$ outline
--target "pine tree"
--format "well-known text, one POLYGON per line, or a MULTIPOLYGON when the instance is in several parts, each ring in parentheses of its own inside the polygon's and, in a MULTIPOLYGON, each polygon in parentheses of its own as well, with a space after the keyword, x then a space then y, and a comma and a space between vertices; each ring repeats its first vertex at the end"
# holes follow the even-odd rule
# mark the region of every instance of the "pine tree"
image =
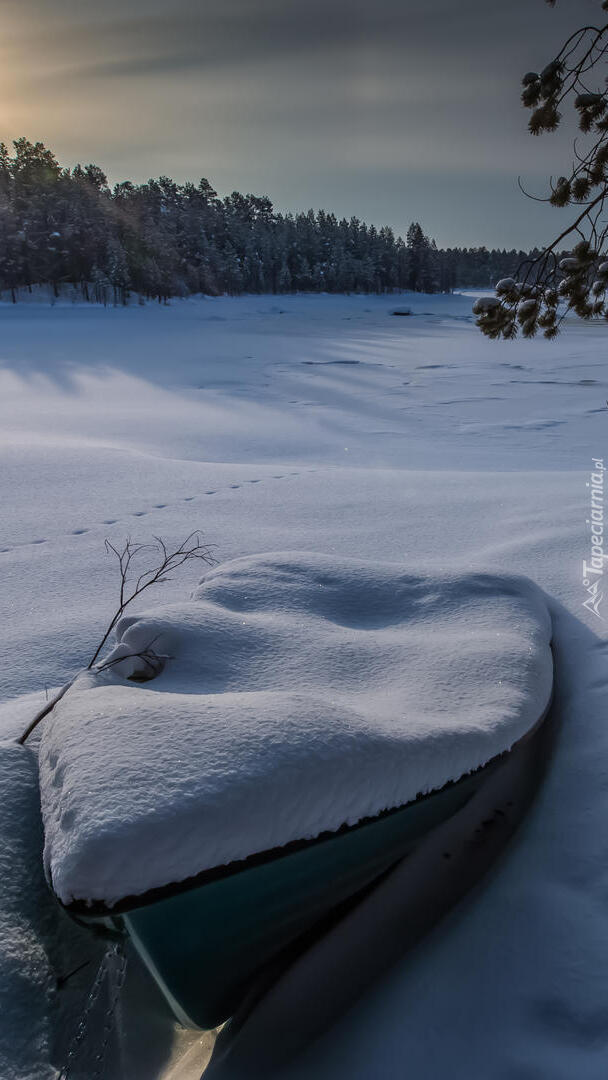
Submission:
MULTIPOLYGON (((479 299, 474 306, 478 327, 490 338, 514 338, 520 329, 525 337, 533 337, 540 328, 547 338, 554 338, 567 312, 572 311, 583 319, 608 318, 608 218, 604 209, 608 192, 608 93, 606 78, 598 79, 608 52, 608 22, 601 26, 585 25, 571 35, 557 54, 540 72, 530 72, 523 76, 522 104, 530 110, 529 131, 534 135, 555 131, 562 121, 564 104, 571 102, 581 131, 588 139, 578 139, 575 145, 574 164, 565 175, 551 181, 551 189, 545 200, 557 208, 576 207, 571 222, 546 248, 520 263, 514 275, 498 280, 495 297, 479 299), (564 253, 561 248, 567 240, 574 237, 578 239, 571 251, 564 253)), ((608 11, 608 0, 597 0, 602 11, 608 11)), ((546 0, 553 7, 557 0, 546 0)))
POLYGON ((438 291, 435 251, 431 242, 425 235, 419 223, 415 222, 410 225, 407 234, 407 286, 410 291, 419 292, 431 292, 438 291))
POLYGON ((12 153, 0 143, 0 287, 16 300, 21 289, 44 283, 58 294, 65 285, 79 288, 84 298, 103 303, 127 303, 132 292, 160 301, 195 293, 287 292, 295 289, 319 292, 384 292, 407 288, 430 291, 484 283, 489 276, 511 274, 523 254, 472 249, 440 252, 417 223, 410 227, 407 243, 387 226, 378 230, 355 217, 345 219, 323 210, 281 215, 267 197, 235 192, 221 200, 207 179, 180 185, 164 175, 139 185, 126 180, 110 189, 104 172, 94 163, 63 169, 45 145, 18 139, 12 153))

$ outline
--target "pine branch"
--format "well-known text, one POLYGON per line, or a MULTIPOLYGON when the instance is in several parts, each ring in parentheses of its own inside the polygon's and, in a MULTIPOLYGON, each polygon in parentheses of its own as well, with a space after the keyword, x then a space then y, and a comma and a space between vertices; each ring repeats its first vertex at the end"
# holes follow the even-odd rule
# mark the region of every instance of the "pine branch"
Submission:
MULTIPOLYGON (((560 109, 565 101, 572 99, 581 132, 592 136, 586 149, 581 150, 577 139, 574 144, 574 158, 570 174, 550 179, 550 193, 545 199, 529 195, 519 182, 524 195, 560 208, 576 205, 582 208, 568 226, 536 255, 520 264, 516 278, 505 278, 497 283, 495 298, 481 298, 474 306, 478 327, 490 338, 514 338, 520 328, 525 337, 532 337, 541 328, 547 338, 554 338, 569 311, 583 319, 608 318, 608 221, 605 213, 608 196, 608 88, 596 91, 588 85, 587 74, 608 58, 608 27, 607 23, 600 26, 582 26, 571 34, 557 55, 540 73, 530 72, 523 77, 522 103, 532 111, 529 128, 534 135, 557 130, 562 120, 560 109), (572 251, 558 256, 560 246, 567 238, 576 238, 572 251)), ((608 0, 601 0, 601 10, 608 11, 608 0)), ((546 0, 553 7, 556 0, 546 0)))

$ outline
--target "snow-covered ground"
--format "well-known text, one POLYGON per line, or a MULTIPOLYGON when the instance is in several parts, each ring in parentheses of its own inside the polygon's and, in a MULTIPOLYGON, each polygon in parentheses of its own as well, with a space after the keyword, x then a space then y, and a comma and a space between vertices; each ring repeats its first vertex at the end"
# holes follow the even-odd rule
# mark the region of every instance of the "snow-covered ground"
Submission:
MULTIPOLYGON (((607 732, 604 703, 608 677, 605 622, 584 603, 583 560, 590 562, 591 474, 601 472, 606 430, 606 331, 601 327, 570 324, 557 342, 490 343, 473 326, 470 297, 301 297, 196 300, 110 310, 83 306, 0 306, 0 482, 2 486, 0 691, 4 740, 22 728, 47 688, 59 685, 90 657, 114 607, 117 575, 102 542, 159 535, 171 542, 200 527, 221 561, 258 552, 295 550, 407 563, 425 573, 486 570, 526 574, 553 597, 559 731, 548 778, 530 815, 493 874, 291 1069, 284 1077, 371 1080, 410 1074, 420 1080, 605 1079, 607 1064, 608 951, 607 732), (390 314, 410 306, 411 318, 390 314)), ((178 1039, 164 1031, 137 1071, 131 1060, 125 1076, 185 1078, 199 1076, 208 1044, 198 1038, 178 1039)), ((185 599, 195 581, 195 568, 156 593, 160 601, 185 599)), ((46 973, 40 970, 39 994, 46 994, 46 973)), ((26 1063, 13 1075, 34 1078, 26 1063)), ((608 616, 599 585, 599 615, 608 616)))

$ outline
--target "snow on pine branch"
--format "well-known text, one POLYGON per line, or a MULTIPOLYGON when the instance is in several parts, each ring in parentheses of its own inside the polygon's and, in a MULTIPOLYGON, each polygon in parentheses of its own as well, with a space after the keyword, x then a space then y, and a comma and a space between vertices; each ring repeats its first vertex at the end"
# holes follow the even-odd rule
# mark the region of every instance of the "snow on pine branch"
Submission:
MULTIPOLYGON (((520 330, 524 337, 533 337, 540 329, 548 339, 555 337, 565 316, 571 311, 582 319, 608 318, 608 218, 606 214, 606 199, 608 195, 608 79, 605 74, 608 51, 608 27, 608 23, 599 26, 585 25, 575 30, 555 57, 539 72, 529 72, 523 76, 522 104, 531 111, 529 130, 534 135, 555 131, 562 121, 564 105, 572 104, 583 139, 574 144, 574 160, 569 174, 550 180, 550 193, 544 198, 531 197, 559 208, 576 207, 575 217, 553 241, 535 256, 522 262, 515 278, 503 278, 497 284, 495 297, 481 298, 473 307, 478 327, 490 338, 514 338, 520 330)), ((608 12, 608 0, 601 0, 600 8, 608 12)), ((547 0, 553 7, 556 0, 547 0)))

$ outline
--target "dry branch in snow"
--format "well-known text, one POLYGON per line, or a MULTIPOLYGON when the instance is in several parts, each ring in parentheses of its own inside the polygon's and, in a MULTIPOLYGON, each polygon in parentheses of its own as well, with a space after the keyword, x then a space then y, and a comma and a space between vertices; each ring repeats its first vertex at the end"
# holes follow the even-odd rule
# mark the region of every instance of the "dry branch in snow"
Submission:
MULTIPOLYGON (((118 562, 120 578, 120 588, 118 605, 85 671, 93 669, 112 632, 128 606, 148 588, 169 581, 171 574, 186 563, 199 560, 211 565, 214 561, 210 547, 203 543, 202 534, 197 530, 188 535, 176 550, 170 551, 162 538, 156 536, 151 543, 135 543, 128 537, 120 549, 107 539, 105 543, 106 551, 115 556, 118 562), (149 555, 152 565, 138 573, 135 568, 141 555, 149 555)), ((72 685, 76 677, 75 675, 36 715, 18 740, 22 745, 38 725, 51 711, 72 685)), ((155 653, 152 642, 137 655, 151 672, 151 677, 160 670, 164 658, 155 653)), ((100 672, 113 664, 111 663, 98 665, 100 672)))

